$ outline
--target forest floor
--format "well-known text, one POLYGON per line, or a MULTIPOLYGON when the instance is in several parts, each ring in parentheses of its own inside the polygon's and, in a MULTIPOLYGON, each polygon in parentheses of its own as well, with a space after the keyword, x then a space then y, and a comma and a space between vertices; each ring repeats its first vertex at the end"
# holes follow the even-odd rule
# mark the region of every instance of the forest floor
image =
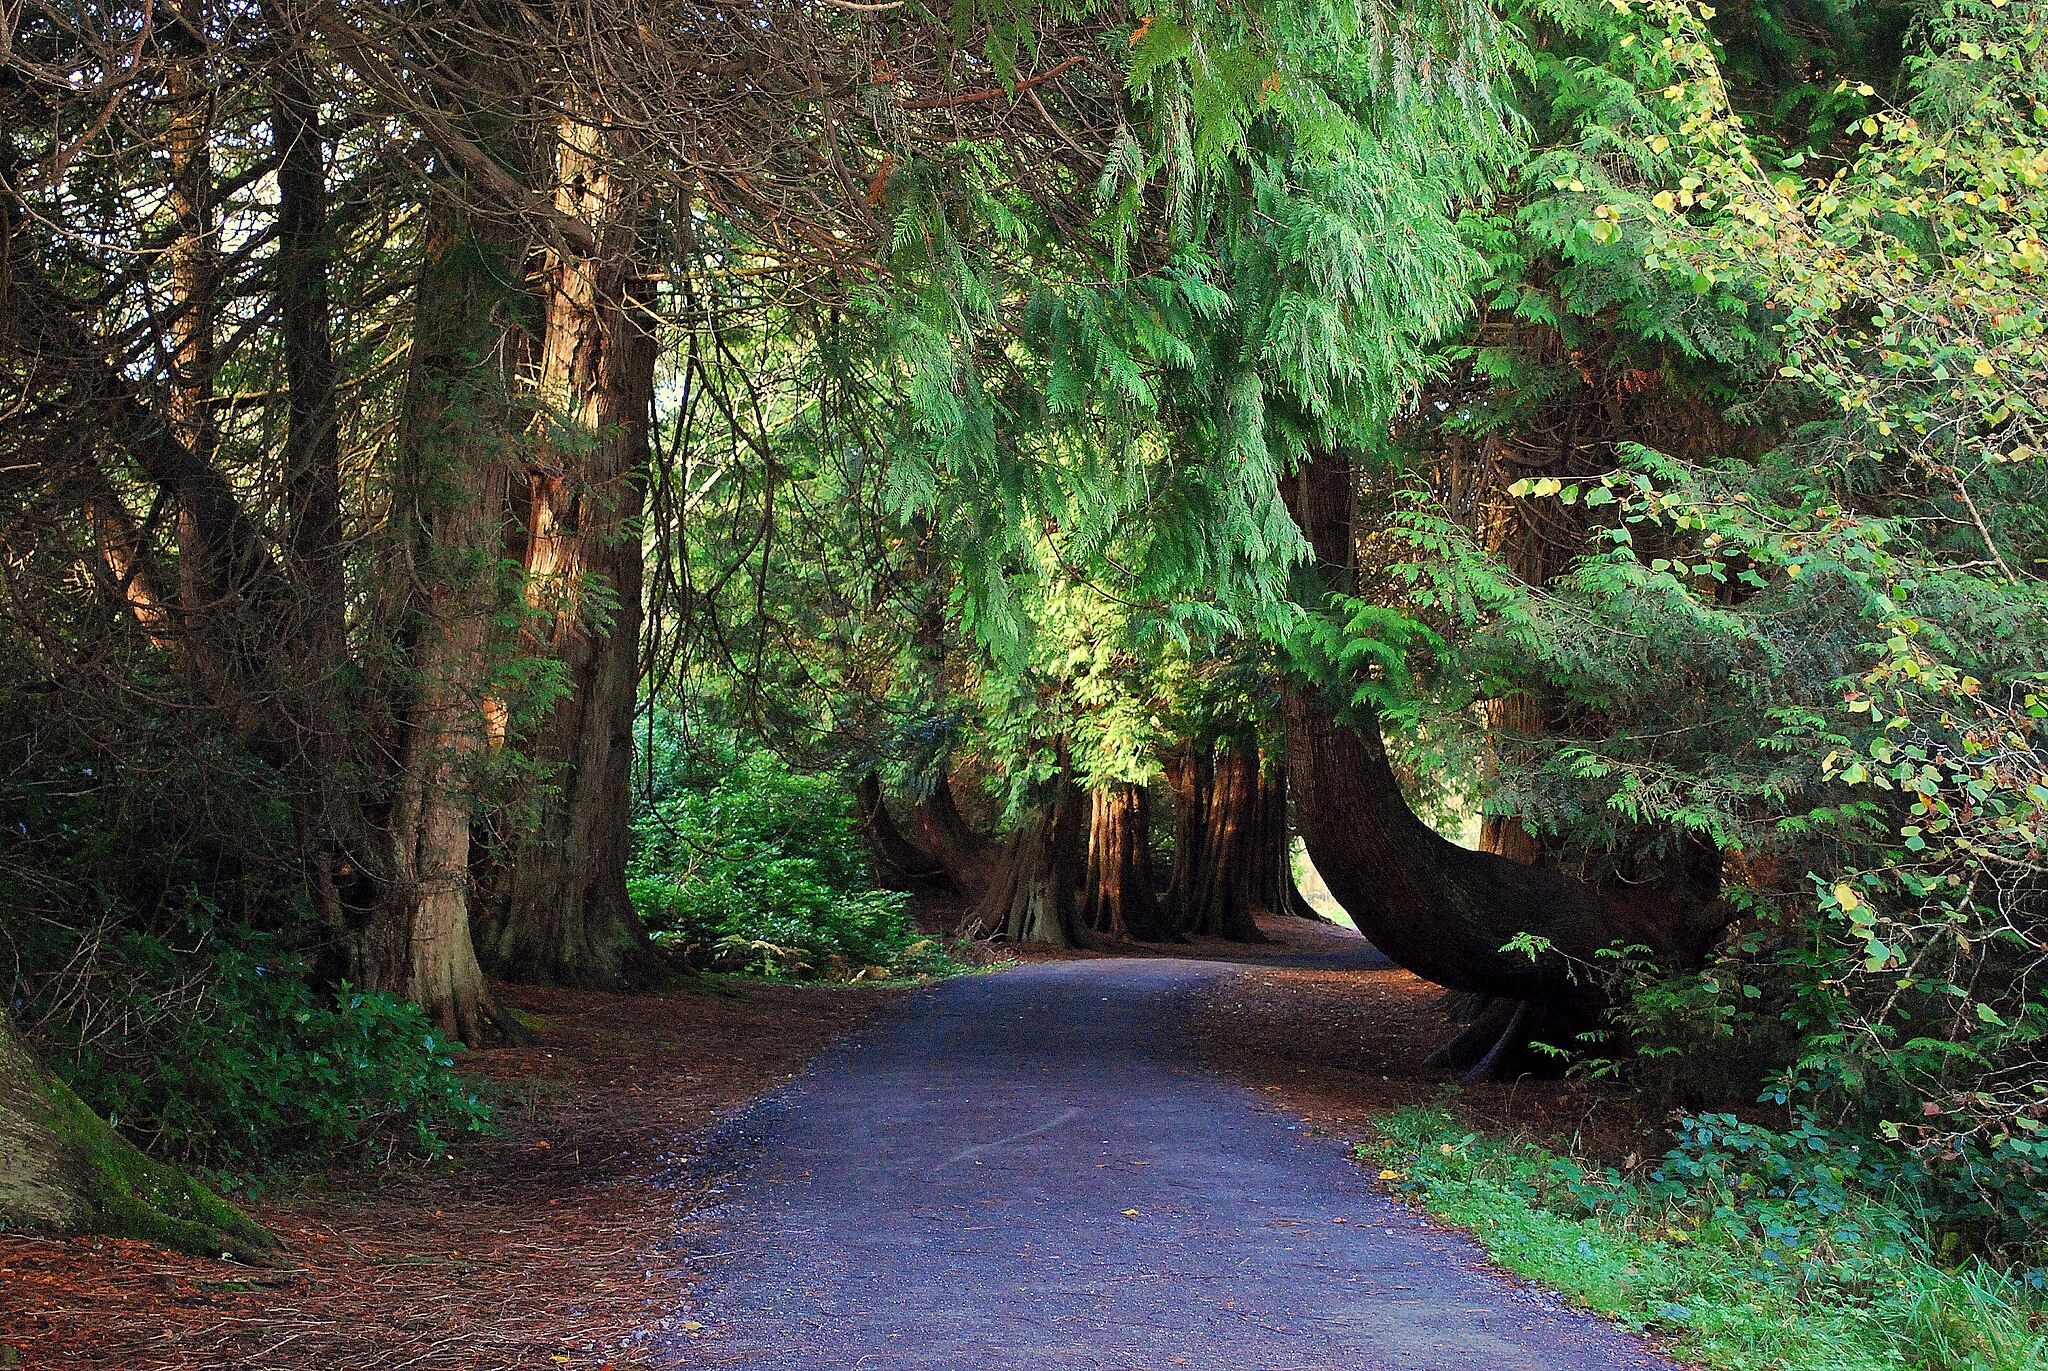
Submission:
POLYGON ((192 1258, 125 1241, 0 1234, 0 1366, 33 1371, 246 1369, 250 1371, 500 1371, 641 1365, 635 1346, 676 1310, 679 1267, 692 1247, 697 1198, 682 1147, 723 1113, 789 1079, 824 1045, 901 998, 894 988, 790 985, 712 980, 650 997, 500 986, 500 994, 536 1030, 533 1044, 466 1054, 460 1066, 491 1083, 504 1136, 459 1144, 453 1164, 418 1170, 318 1172, 277 1183, 246 1205, 286 1246, 288 1266, 271 1272, 192 1258))
MULTIPOLYGON (((504 987, 501 993, 538 1029, 534 1044, 467 1055, 462 1066, 490 1081, 500 1096, 501 1137, 462 1144, 457 1165, 373 1174, 336 1169, 275 1184, 249 1206, 287 1244, 290 1266, 272 1273, 183 1257, 127 1242, 0 1235, 0 1365, 27 1368, 247 1368, 256 1371, 452 1371, 456 1368, 602 1368, 695 1363, 701 1319, 684 1309, 686 1283, 726 1237, 715 1210, 721 1167, 692 1160, 719 1118, 784 1083, 831 1043, 920 993, 887 986, 798 986, 715 980, 654 997, 504 987)), ((1305 921, 1274 921, 1267 946, 1116 947, 1081 954, 1004 948, 1004 958, 1027 962, 1187 958, 1241 963, 1176 1000, 1175 1058, 1249 1085, 1305 1137, 1347 1139, 1367 1133, 1372 1113, 1438 1098, 1446 1078, 1417 1064, 1448 1030, 1430 988, 1402 971, 1358 965, 1356 936, 1305 921)), ((1595 1088, 1565 1081, 1465 1088, 1460 1109, 1619 1155, 1643 1126, 1595 1088)))

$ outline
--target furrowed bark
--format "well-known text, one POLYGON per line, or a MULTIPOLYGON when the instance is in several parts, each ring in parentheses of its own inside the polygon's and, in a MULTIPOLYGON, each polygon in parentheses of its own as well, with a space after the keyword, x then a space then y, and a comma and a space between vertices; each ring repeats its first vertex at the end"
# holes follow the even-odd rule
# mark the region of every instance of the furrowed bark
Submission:
POLYGON ((1085 793, 1061 768, 1062 774, 1051 786, 1052 793, 1026 815, 1006 841, 987 892, 962 923, 962 935, 1072 947, 1087 945, 1077 895, 1085 861, 1089 807, 1085 793))
POLYGON ((512 835, 495 906, 478 926, 481 949, 494 971, 510 980, 616 989, 647 986, 661 980, 665 969, 627 894, 632 807, 630 771, 637 690, 644 562, 641 525, 652 419, 656 342, 650 327, 651 286, 640 269, 638 192, 611 160, 631 151, 579 119, 564 118, 559 135, 557 210, 599 227, 596 254, 580 258, 553 252, 543 274, 547 295, 539 372, 543 409, 552 430, 520 482, 518 545, 538 646, 561 664, 568 687, 524 750, 543 777, 531 820, 512 835))
POLYGON ((1088 853, 1080 917, 1085 927, 1105 936, 1149 941, 1178 940, 1166 921, 1155 888, 1149 833, 1149 798, 1145 787, 1128 783, 1105 786, 1091 793, 1088 853))

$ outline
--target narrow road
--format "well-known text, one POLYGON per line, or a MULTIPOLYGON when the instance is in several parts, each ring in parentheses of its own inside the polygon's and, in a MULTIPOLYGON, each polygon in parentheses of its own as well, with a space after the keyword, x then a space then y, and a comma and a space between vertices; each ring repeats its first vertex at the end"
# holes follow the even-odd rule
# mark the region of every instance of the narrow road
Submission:
POLYGON ((1227 963, 1130 959, 1043 964, 951 981, 914 996, 904 1010, 732 1124, 710 1161, 730 1170, 713 1260, 684 1317, 701 1327, 673 1335, 681 1364, 775 1367, 783 1371, 932 1368, 942 1371, 1042 1371, 1067 1367, 1159 1371, 1598 1371, 1671 1366, 1638 1340, 1479 1270, 1480 1250, 1383 1196, 1330 1139, 1312 1137, 1176 1052, 1176 1026, 1188 998, 1215 978, 1236 973, 1227 963))

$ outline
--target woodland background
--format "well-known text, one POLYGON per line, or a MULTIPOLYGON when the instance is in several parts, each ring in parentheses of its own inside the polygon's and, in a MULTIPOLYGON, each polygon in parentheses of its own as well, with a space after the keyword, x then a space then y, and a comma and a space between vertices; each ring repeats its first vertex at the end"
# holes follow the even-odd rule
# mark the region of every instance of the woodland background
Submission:
POLYGON ((1687 3, 1281 0, 1154 9, 1088 1, 777 5, 16 0, 0 8, 0 944, 7 979, 0 1207, 12 1218, 257 1252, 269 1241, 210 1192, 306 1155, 436 1156, 492 1113, 449 1054, 521 1036, 490 980, 636 990, 700 970, 833 980, 957 971, 951 940, 1256 939, 1258 914, 1299 914, 1294 840, 1374 944, 1446 993, 1442 1066, 1474 1078, 1569 1068, 1683 1118, 1655 1204, 1690 1204, 1760 1248, 1884 1237, 1928 1270, 1978 1272, 1991 1302, 2035 1299, 2048 1206, 2048 985, 2044 370, 2048 11, 2020 0, 1687 3))

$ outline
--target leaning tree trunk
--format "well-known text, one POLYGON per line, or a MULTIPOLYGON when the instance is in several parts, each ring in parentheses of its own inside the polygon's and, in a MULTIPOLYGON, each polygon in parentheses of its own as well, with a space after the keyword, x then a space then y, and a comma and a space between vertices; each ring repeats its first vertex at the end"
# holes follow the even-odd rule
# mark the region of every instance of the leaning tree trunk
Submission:
POLYGON ((560 125, 557 208, 599 228, 599 251, 588 258, 556 254, 544 276, 548 294, 539 373, 546 417, 562 431, 524 477, 522 554, 528 598, 544 650, 560 663, 568 687, 524 749, 543 777, 532 812, 512 835, 495 906, 478 925, 481 951, 496 973, 511 980, 615 989, 645 986, 661 979, 663 966, 628 896, 626 873, 630 855, 632 735, 637 693, 644 562, 641 526, 653 404, 656 341, 647 324, 652 288, 641 269, 639 192, 612 161, 626 152, 573 116, 560 125))
POLYGON ((936 860, 905 835, 888 809, 880 775, 869 771, 854 787, 855 806, 862 831, 876 859, 896 876, 919 881, 944 877, 944 869, 936 860))
MULTIPOLYGON (((1641 943, 1669 962, 1681 961, 1700 940, 1684 928, 1706 915, 1708 900, 1689 900, 1674 920, 1674 909, 1611 905, 1594 888, 1561 871, 1518 863, 1493 853, 1468 851, 1444 839, 1414 814, 1388 761, 1375 710, 1356 703, 1341 721, 1335 704, 1314 686, 1294 679, 1284 692, 1288 759, 1305 845, 1332 893, 1375 946, 1412 972, 1451 989, 1530 1005, 1531 1013, 1508 1009, 1498 1039, 1480 1055, 1478 1066, 1493 1069, 1509 1039, 1527 1036, 1540 1021, 1580 1020, 1600 1007, 1600 991, 1582 974, 1605 948, 1641 943), (1521 934, 1538 939, 1538 955, 1503 949, 1521 934)), ((1284 489, 1291 510, 1316 553, 1321 585, 1345 585, 1353 565, 1350 472, 1343 458, 1326 454, 1309 463, 1284 489)))
POLYGON ((1149 796, 1144 786, 1125 783, 1105 786, 1092 792, 1087 861, 1080 912, 1082 923, 1093 932, 1110 937, 1155 942, 1177 938, 1167 923, 1155 887, 1149 832, 1149 796))
POLYGON ((997 866, 1007 860, 1007 848, 1000 855, 994 845, 974 829, 959 809, 948 776, 941 771, 928 795, 916 802, 910 814, 916 844, 931 855, 955 890, 964 898, 979 902, 999 877, 997 866))
POLYGON ((1078 890, 1086 857, 1088 803, 1084 792, 1062 771, 1051 796, 1031 810, 1006 840, 987 891, 962 922, 962 935, 1066 947, 1085 946, 1086 940, 1079 907, 1078 890))
POLYGON ((0 1228, 23 1227, 134 1238, 204 1256, 231 1255, 247 1262, 272 1260, 277 1245, 273 1237, 189 1176, 145 1157, 89 1109, 70 1089, 36 1061, 5 1014, 0 1012, 0 1228))

